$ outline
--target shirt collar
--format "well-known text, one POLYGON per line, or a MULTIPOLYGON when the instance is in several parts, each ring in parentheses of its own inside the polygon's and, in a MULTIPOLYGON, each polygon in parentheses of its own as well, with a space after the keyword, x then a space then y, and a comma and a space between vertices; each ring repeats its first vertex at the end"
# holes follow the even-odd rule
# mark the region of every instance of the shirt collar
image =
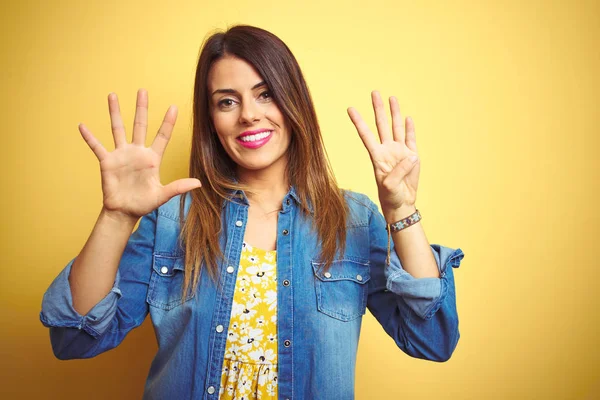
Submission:
MULTIPOLYGON (((222 207, 223 209, 228 201, 243 205, 249 206, 249 203, 244 191, 240 189, 231 192, 227 200, 223 202, 222 207)), ((285 213, 291 204, 291 201, 294 200, 298 206, 301 202, 294 185, 291 185, 289 190, 283 200, 283 210, 285 213)), ((312 213, 312 208, 309 204, 309 208, 312 213)))

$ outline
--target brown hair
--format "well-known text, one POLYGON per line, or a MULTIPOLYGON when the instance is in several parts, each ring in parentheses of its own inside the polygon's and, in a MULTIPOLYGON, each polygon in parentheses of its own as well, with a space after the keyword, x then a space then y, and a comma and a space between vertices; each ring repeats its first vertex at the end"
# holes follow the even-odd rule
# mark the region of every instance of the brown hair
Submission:
POLYGON ((183 288, 184 294, 189 288, 191 283, 192 292, 196 291, 201 266, 203 261, 211 278, 216 282, 218 278, 218 262, 223 256, 219 241, 222 225, 221 217, 223 202, 229 199, 233 191, 247 188, 236 181, 236 165, 226 152, 215 134, 209 111, 208 74, 213 63, 226 56, 233 56, 244 60, 254 67, 267 84, 277 105, 288 122, 291 132, 287 170, 289 181, 294 186, 300 200, 300 209, 304 215, 311 215, 321 246, 320 260, 329 268, 339 249, 341 255, 345 251, 347 209, 343 192, 338 187, 326 154, 312 99, 300 68, 295 58, 285 43, 273 34, 260 28, 244 25, 236 25, 226 31, 213 34, 205 41, 200 54, 195 76, 192 144, 189 171, 189 176, 202 181, 202 187, 192 190, 190 208, 184 223, 184 210, 185 194, 181 196, 180 211, 181 241, 193 244, 185 247, 185 276, 183 288))

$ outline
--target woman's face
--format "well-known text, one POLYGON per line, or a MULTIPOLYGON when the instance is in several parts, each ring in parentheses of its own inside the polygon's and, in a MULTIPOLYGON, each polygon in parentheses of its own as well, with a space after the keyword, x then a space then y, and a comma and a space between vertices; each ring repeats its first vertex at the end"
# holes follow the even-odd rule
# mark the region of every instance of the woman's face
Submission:
POLYGON ((250 64, 243 60, 231 56, 227 56, 215 62, 209 71, 208 82, 210 114, 218 137, 225 150, 239 168, 256 171, 279 166, 284 170, 287 162, 287 151, 292 137, 284 116, 271 96, 271 92, 262 78, 250 64))

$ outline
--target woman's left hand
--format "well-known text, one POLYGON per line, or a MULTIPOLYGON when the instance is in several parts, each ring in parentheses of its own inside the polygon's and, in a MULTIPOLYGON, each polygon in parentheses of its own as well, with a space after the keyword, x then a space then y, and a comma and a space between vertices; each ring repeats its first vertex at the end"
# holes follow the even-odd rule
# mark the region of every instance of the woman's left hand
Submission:
POLYGON ((389 99, 392 118, 392 127, 390 128, 381 96, 377 91, 372 91, 372 99, 378 133, 381 143, 377 141, 368 126, 357 111, 353 107, 348 108, 348 113, 369 153, 373 166, 378 189, 380 202, 384 215, 393 214, 395 210, 415 206, 420 168, 420 162, 417 152, 414 123, 410 117, 405 119, 407 124, 403 124, 397 99, 393 96, 389 99))

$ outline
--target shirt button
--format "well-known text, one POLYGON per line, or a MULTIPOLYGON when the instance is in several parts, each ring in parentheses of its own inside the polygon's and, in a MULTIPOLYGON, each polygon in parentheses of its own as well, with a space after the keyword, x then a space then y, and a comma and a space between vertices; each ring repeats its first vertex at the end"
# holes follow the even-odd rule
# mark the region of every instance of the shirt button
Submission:
POLYGON ((216 331, 219 333, 223 332, 224 329, 222 325, 218 325, 216 328, 216 331))
POLYGON ((163 266, 161 269, 161 273, 166 274, 170 271, 169 270, 167 266, 163 266))
POLYGON ((331 278, 331 273, 327 272, 325 272, 324 275, 326 278, 331 278))
POLYGON ((289 233, 290 232, 286 229, 284 229, 282 233, 284 234, 282 235, 288 235, 289 233))
POLYGON ((284 346, 287 347, 289 347, 291 345, 291 341, 289 340, 285 340, 284 342, 284 346))
POLYGON ((356 276, 356 278, 358 281, 362 281, 363 279, 361 275, 360 274, 356 276))
POLYGON ((290 285, 290 281, 286 279, 283 281, 283 285, 286 286, 286 287, 290 285))
POLYGON ((207 388, 207 392, 210 394, 214 394, 215 393, 215 389, 214 386, 210 386, 207 388))
POLYGON ((288 205, 290 205, 290 201, 288 198, 286 201, 287 206, 288 205))
POLYGON ((239 220, 238 221, 237 220, 235 224, 237 227, 241 227, 243 224, 243 222, 239 220))
POLYGON ((232 266, 228 266, 226 270, 227 272, 231 274, 232 273, 234 272, 234 268, 232 266))

